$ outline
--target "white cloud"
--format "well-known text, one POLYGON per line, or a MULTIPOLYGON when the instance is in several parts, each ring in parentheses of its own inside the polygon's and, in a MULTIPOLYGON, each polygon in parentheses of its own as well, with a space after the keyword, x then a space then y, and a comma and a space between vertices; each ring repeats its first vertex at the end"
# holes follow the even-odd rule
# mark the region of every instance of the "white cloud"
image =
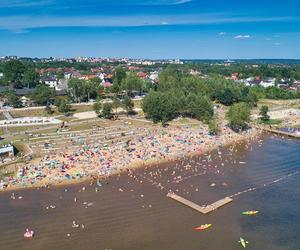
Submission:
POLYGON ((238 35, 233 38, 235 39, 248 39, 252 36, 248 35, 238 35))
POLYGON ((173 2, 175 3, 173 4, 178 4, 176 5, 181 4, 192 2, 192 0, 178 0, 173 2))
MULTIPOLYGON (((205 25, 225 23, 245 23, 268 22, 288 19, 289 17, 260 18, 226 17, 226 15, 221 13, 203 13, 205 14, 183 15, 149 15, 147 16, 143 15, 121 16, 100 16, 33 16, 35 15, 27 16, 0 16, 0 29, 12 30, 16 30, 51 27, 127 27, 150 26, 159 26, 163 24, 176 25, 205 25)), ((250 35, 237 35, 235 39, 245 39, 250 38, 250 35)))
MULTIPOLYGON (((55 0, 0 0, 0 7, 3 8, 9 8, 30 7, 48 5, 52 5, 57 7, 58 8, 71 8, 71 5, 67 2, 55 0)), ((122 0, 120 5, 179 5, 188 3, 194 1, 192 0, 151 0, 139 1, 141 2, 134 0, 126 0, 123 2, 122 0)), ((91 2, 84 5, 88 4, 92 5, 93 3, 94 2, 98 2, 96 1, 106 4, 108 3, 113 4, 120 4, 118 1, 114 3, 110 0, 90 0, 91 2)))
POLYGON ((179 5, 187 3, 192 2, 192 0, 151 0, 141 3, 143 5, 179 5))
POLYGON ((223 36, 224 36, 228 33, 224 32, 219 32, 218 35, 223 36))
POLYGON ((280 46, 282 44, 278 42, 277 42, 272 45, 276 46, 280 46))
POLYGON ((273 39, 269 38, 265 38, 266 41, 271 41, 273 39))
POLYGON ((45 5, 52 3, 52 1, 50 0, 0 0, 0 7, 3 8, 23 7, 29 7, 45 5))

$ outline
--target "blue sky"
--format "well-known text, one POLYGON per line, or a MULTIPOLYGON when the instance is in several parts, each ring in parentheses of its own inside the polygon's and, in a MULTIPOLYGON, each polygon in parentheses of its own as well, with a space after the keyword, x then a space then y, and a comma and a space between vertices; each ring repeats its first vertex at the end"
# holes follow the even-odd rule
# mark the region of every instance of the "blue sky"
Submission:
POLYGON ((145 58, 185 58, 189 59, 250 58, 290 58, 300 59, 300 0, 294 0, 161 0, 0 0, 0 55, 12 55, 36 57, 46 57, 53 56, 64 57, 89 56, 145 58))

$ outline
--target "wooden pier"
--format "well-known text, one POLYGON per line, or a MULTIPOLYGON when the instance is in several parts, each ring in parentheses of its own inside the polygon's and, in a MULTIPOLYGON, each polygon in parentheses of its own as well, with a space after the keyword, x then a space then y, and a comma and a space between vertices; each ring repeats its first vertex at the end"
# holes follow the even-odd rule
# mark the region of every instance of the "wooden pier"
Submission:
POLYGON ((184 198, 173 193, 169 193, 166 195, 174 200, 179 202, 185 205, 202 213, 202 214, 206 214, 211 212, 233 201, 233 199, 229 197, 226 197, 216 202, 206 206, 200 206, 195 203, 184 198))
POLYGON ((262 128, 262 130, 268 132, 280 135, 291 137, 300 139, 300 135, 299 134, 291 133, 284 131, 274 129, 268 128, 262 128))

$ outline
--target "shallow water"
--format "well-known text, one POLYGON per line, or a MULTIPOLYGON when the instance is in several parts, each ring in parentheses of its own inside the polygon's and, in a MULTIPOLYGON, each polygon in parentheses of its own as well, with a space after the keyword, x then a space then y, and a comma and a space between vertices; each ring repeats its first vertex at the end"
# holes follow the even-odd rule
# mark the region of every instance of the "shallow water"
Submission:
POLYGON ((232 249, 242 249, 238 241, 240 236, 249 241, 248 249, 299 249, 300 241, 300 195, 299 173, 300 167, 300 141, 266 135, 262 138, 264 143, 243 144, 233 148, 228 148, 218 152, 214 152, 212 156, 189 159, 167 165, 137 170, 129 176, 125 174, 111 179, 95 192, 96 185, 86 184, 43 190, 16 191, 16 197, 22 196, 22 199, 11 200, 9 192, 0 194, 0 249, 134 249, 211 249, 215 250, 232 249), (201 205, 210 203, 224 197, 233 195, 234 201, 208 215, 203 215, 166 197, 167 193, 170 189, 182 196, 201 205), (32 228, 37 232, 35 238, 30 240, 23 239, 23 233, 27 227, 32 228), (194 227, 205 223, 213 223, 212 228, 204 232, 194 232, 194 227), (260 210, 258 216, 244 217, 240 215, 242 210, 260 210), (72 220, 85 228, 72 228, 72 220), (250 188, 257 190, 237 194, 250 188), (49 205, 56 205, 53 210, 49 205), (86 190, 82 191, 84 185, 86 190))

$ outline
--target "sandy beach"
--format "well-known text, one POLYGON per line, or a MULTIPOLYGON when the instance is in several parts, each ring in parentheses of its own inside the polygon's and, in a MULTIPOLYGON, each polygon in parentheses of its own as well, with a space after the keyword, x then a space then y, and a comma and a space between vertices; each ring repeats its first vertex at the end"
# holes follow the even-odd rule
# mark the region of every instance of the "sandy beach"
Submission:
POLYGON ((89 180, 95 180, 108 177, 131 169, 178 160, 185 157, 190 157, 208 152, 211 150, 244 140, 254 140, 259 133, 257 129, 253 128, 240 134, 234 132, 225 126, 219 135, 210 135, 207 128, 203 126, 175 126, 171 126, 166 128, 154 127, 137 128, 131 132, 136 135, 125 142, 117 139, 112 140, 110 144, 100 148, 99 143, 90 143, 87 139, 81 143, 82 145, 76 149, 69 146, 75 143, 73 139, 66 140, 64 150, 59 152, 52 152, 39 159, 36 159, 27 164, 22 164, 18 165, 18 172, 16 176, 9 176, 0 181, 0 191, 11 190, 24 188, 41 187, 46 187, 52 185, 65 185, 77 183, 89 180))

